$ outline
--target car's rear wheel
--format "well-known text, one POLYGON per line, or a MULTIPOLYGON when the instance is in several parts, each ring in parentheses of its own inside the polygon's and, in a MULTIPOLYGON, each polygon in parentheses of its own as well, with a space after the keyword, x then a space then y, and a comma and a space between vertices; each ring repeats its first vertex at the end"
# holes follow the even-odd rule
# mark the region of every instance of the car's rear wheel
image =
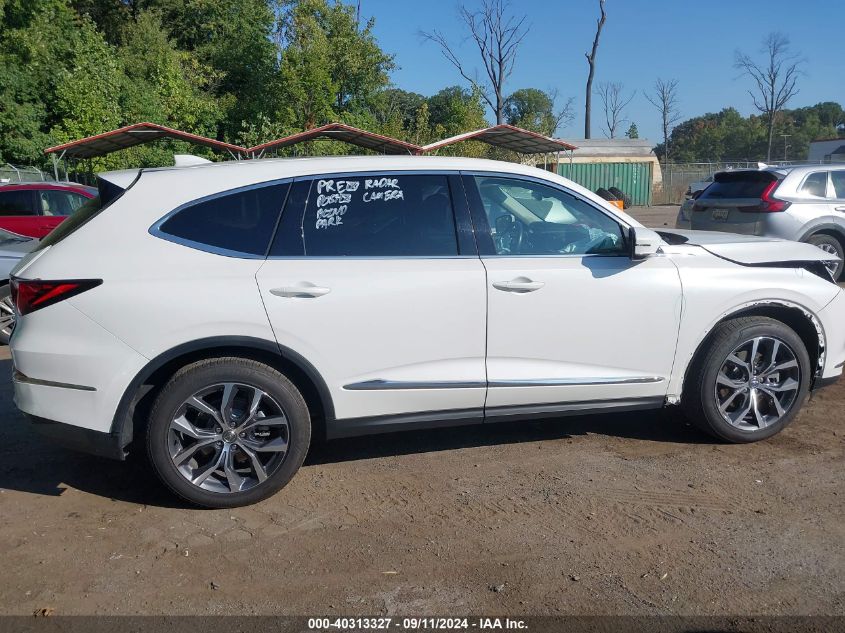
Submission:
POLYGON ((164 484, 179 496, 197 505, 214 508, 236 507, 257 502, 273 494, 287 484, 302 464, 310 444, 310 420, 306 404, 296 387, 278 371, 257 361, 233 357, 204 360, 187 366, 176 373, 155 401, 147 430, 147 451, 154 469, 164 484))
POLYGON ((719 324, 693 362, 685 382, 682 404, 686 416, 704 431, 724 440, 738 443, 758 441, 773 436, 787 426, 797 414, 806 398, 811 376, 809 355, 801 338, 790 328, 781 322, 767 317, 741 317, 719 324))
POLYGON ((845 249, 843 249, 842 243, 836 238, 830 235, 824 234, 816 234, 807 239, 807 242, 820 248, 826 252, 839 258, 839 262, 830 262, 827 267, 835 280, 839 280, 845 267, 845 249))
POLYGON ((0 344, 8 344, 15 325, 15 313, 11 295, 11 287, 8 283, 0 287, 0 344))

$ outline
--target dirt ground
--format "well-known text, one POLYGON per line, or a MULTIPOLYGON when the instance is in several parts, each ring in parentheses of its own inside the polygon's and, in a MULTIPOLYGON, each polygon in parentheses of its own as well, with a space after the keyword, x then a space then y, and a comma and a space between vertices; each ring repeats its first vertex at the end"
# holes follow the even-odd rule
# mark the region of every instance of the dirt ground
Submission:
POLYGON ((7 348, 1 348, 0 365, 0 614, 29 614, 46 607, 59 614, 389 614, 393 615, 520 614, 802 614, 845 615, 845 491, 845 381, 817 394, 790 427, 772 440, 744 447, 719 444, 662 413, 648 412, 409 433, 343 440, 313 447, 304 467, 289 486, 270 500, 248 508, 218 511, 186 509, 164 492, 142 467, 68 452, 39 439, 13 405, 7 348))

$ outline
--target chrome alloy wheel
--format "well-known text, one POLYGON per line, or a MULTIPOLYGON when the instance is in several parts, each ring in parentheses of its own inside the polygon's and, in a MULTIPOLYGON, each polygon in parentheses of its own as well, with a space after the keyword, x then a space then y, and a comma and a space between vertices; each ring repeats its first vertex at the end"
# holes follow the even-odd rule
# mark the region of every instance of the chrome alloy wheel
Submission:
MULTIPOLYGON (((839 258, 840 254, 834 245, 827 242, 817 245, 820 249, 839 258)), ((835 275, 836 272, 840 264, 838 261, 825 261, 824 264, 826 268, 827 268, 831 275, 835 275)))
POLYGON ((15 310, 10 293, 7 292, 0 295, 0 332, 8 339, 11 335, 14 328, 16 319, 15 314, 15 310))
POLYGON ((169 454, 178 472, 192 484, 208 491, 220 493, 243 492, 263 482, 278 470, 287 455, 290 435, 287 417, 278 403, 268 394, 257 387, 240 383, 225 383, 209 386, 197 392, 182 403, 170 423, 167 441, 169 454))
POLYGON ((777 338, 762 336, 746 341, 734 349, 724 361, 716 378, 715 393, 717 407, 724 419, 733 426, 744 431, 757 431, 772 425, 784 417, 794 404, 801 385, 800 368, 794 352, 786 343, 777 338))

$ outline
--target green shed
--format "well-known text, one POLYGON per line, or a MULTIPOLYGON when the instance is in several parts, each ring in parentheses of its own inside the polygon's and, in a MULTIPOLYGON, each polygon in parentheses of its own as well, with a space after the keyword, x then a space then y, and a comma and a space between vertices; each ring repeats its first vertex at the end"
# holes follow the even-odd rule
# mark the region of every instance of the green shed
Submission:
POLYGON ((659 163, 652 149, 652 143, 645 139, 625 139, 564 139, 578 148, 570 153, 562 153, 557 164, 557 173, 595 192, 599 188, 616 187, 629 196, 633 205, 642 206, 651 205, 653 185, 663 182, 659 163))

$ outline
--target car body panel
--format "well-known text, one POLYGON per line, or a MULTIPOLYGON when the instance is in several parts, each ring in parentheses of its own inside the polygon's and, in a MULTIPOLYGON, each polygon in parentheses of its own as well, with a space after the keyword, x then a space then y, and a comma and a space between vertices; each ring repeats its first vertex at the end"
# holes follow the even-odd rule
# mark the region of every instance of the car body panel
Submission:
POLYGON ((682 236, 688 240, 687 244, 699 246, 713 254, 737 263, 749 265, 756 265, 777 262, 786 262, 831 261, 831 255, 813 245, 780 239, 706 231, 664 230, 664 232, 682 236), (777 259, 773 259, 773 249, 776 249, 777 259))
POLYGON ((667 258, 656 257, 635 263, 626 257, 586 256, 560 257, 483 257, 488 274, 487 372, 491 387, 487 399, 488 407, 538 403, 607 400, 665 395, 674 357, 681 307, 681 287, 676 266, 667 258), (540 289, 522 294, 500 290, 494 285, 496 281, 524 278, 544 283, 540 289), (619 327, 620 315, 625 315, 624 327, 619 327))
POLYGON ((306 357, 321 374, 331 393, 337 419, 438 410, 483 408, 486 388, 485 363, 485 302, 484 269, 478 258, 406 259, 353 258, 335 259, 308 258, 268 259, 257 275, 258 286, 278 343, 306 357), (311 284, 331 289, 327 295, 316 297, 283 297, 272 293, 275 288, 311 284))

